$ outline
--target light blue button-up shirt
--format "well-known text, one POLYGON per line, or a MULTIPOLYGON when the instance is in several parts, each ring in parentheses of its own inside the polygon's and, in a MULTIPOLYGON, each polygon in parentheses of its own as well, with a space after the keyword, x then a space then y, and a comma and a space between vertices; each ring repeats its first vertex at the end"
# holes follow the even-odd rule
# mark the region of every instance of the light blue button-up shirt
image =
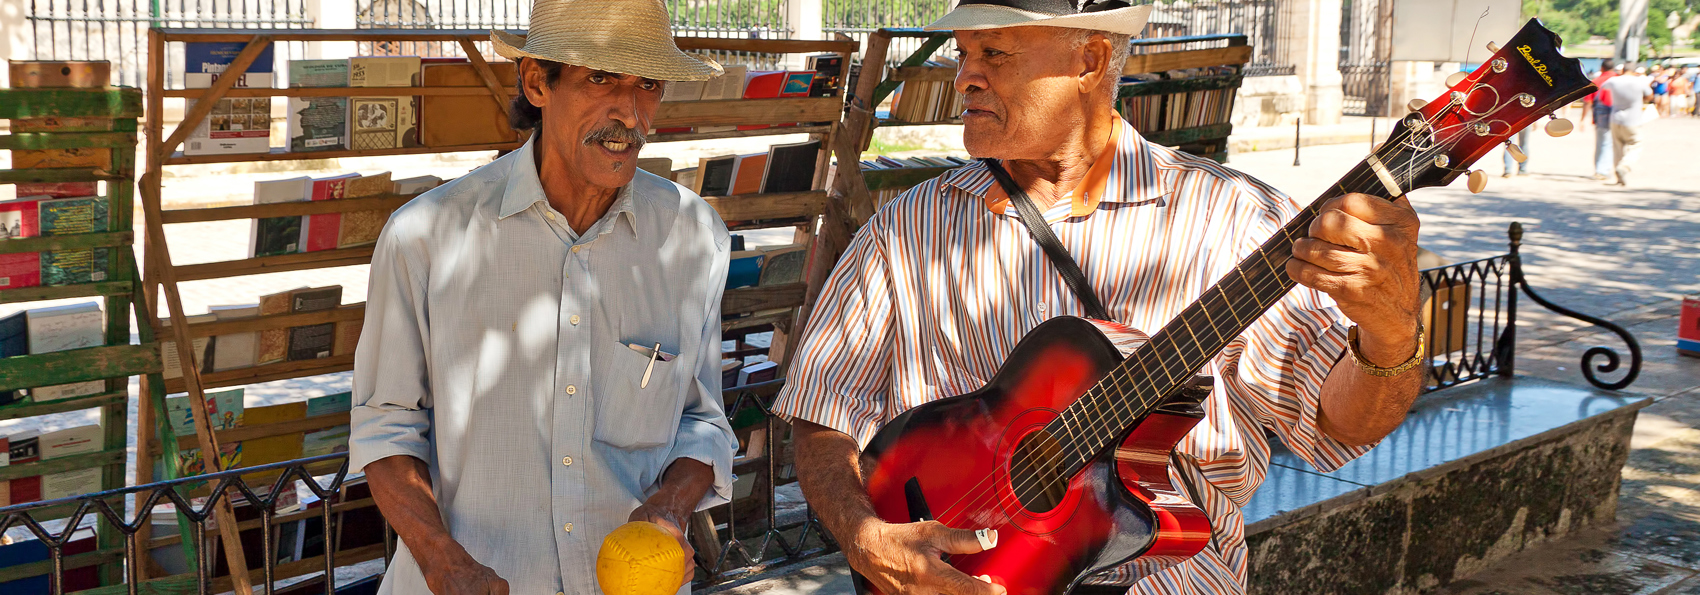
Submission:
MULTIPOLYGON (((729 500, 734 439, 720 401, 720 300, 727 272, 729 236, 717 213, 693 192, 640 170, 604 216, 580 236, 545 199, 535 164, 533 142, 522 148, 409 202, 393 214, 375 247, 365 321, 356 356, 350 454, 352 471, 388 456, 409 455, 427 462, 442 515, 451 534, 473 557, 508 581, 515 594, 597 594, 593 564, 602 540, 656 489, 659 477, 673 460, 689 457, 713 466, 716 485, 699 506, 706 508, 729 500), (654 346, 677 358, 655 362, 646 386, 642 384, 652 359, 627 345, 654 346)), ((401 543, 380 592, 405 594, 428 593, 418 565, 401 543)))

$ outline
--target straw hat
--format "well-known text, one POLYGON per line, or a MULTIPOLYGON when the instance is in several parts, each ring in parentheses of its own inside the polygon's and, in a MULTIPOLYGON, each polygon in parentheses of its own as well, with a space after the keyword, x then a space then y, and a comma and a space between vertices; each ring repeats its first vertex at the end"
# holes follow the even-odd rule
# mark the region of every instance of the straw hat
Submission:
POLYGON ((978 30, 1020 26, 1048 26, 1074 28, 1137 36, 1144 27, 1151 9, 1150 5, 1130 6, 1125 0, 961 0, 958 6, 943 17, 924 28, 929 31, 952 30, 978 30))
POLYGON ((702 81, 722 74, 723 68, 713 60, 696 58, 678 49, 671 35, 669 18, 661 0, 534 0, 528 36, 493 29, 490 36, 496 52, 509 59, 530 58, 546 60, 611 72, 667 81, 702 81))

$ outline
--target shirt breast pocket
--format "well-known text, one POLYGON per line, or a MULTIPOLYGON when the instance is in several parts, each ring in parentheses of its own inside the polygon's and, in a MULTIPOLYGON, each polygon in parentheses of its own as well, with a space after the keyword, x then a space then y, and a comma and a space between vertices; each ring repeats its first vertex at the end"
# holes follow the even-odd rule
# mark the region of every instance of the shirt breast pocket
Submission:
POLYGON ((676 356, 670 362, 655 358, 652 365, 649 353, 640 353, 621 342, 608 356, 607 376, 601 384, 604 388, 597 397, 594 439, 619 448, 637 450, 653 448, 670 443, 679 421, 682 384, 678 378, 678 368, 686 363, 676 356))

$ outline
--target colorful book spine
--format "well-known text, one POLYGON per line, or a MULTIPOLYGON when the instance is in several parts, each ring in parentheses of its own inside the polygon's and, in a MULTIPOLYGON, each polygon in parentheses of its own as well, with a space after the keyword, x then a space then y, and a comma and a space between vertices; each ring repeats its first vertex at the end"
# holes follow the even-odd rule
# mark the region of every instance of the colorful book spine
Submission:
MULTIPOLYGON (((348 148, 347 135, 348 97, 291 97, 288 101, 287 123, 289 131, 289 151, 294 152, 341 150, 348 148)), ((294 60, 289 62, 289 83, 292 88, 348 87, 348 60, 294 60)))

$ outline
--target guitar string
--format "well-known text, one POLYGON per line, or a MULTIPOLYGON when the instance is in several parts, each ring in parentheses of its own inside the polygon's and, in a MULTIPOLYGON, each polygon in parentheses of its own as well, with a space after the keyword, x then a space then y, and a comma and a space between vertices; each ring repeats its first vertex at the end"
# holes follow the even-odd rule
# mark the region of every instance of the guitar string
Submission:
MULTIPOLYGON (((1185 319, 1185 309, 1156 335, 1151 337, 1128 358, 1132 359, 1144 351, 1144 346, 1156 342, 1157 336, 1169 340, 1170 348, 1166 350, 1157 350, 1155 356, 1160 369, 1174 385, 1173 376, 1169 374, 1170 362, 1165 360, 1166 351, 1175 351, 1177 361, 1184 367, 1194 369, 1207 363, 1214 355, 1194 365, 1190 363, 1187 355, 1179 347, 1178 343, 1161 331, 1173 327, 1175 321, 1180 321, 1189 334, 1194 337, 1194 349, 1202 355, 1202 351, 1196 349, 1196 334, 1185 319)), ((987 491, 984 486, 996 476, 984 478, 937 517, 941 522, 945 520, 946 516, 956 510, 964 499, 979 493, 970 509, 978 509, 985 501, 987 497, 999 497, 1005 507, 1011 504, 1010 500, 1018 497, 1017 495, 1033 488, 1034 482, 1045 481, 1036 474, 1022 479, 1022 485, 1012 485, 1013 491, 1007 496, 996 490, 987 491)), ((1433 124, 1449 114, 1456 115, 1454 111, 1450 109, 1438 112, 1431 118, 1424 118, 1423 122, 1430 125, 1430 130, 1437 131, 1456 129, 1479 123, 1507 106, 1509 102, 1499 101, 1497 90, 1479 83, 1471 88, 1471 92, 1483 89, 1493 90, 1495 94, 1492 108, 1481 112, 1469 108, 1465 102, 1456 102, 1458 110, 1470 116, 1472 121, 1465 122, 1461 117, 1459 123, 1442 127, 1434 127, 1433 124)), ((1090 401, 1097 406, 1097 411, 1103 412, 1103 397, 1108 397, 1107 391, 1103 390, 1105 384, 1109 381, 1109 388, 1115 389, 1117 396, 1125 401, 1128 396, 1122 386, 1137 380, 1131 370, 1123 370, 1129 366, 1119 365, 1111 370, 1100 381, 1083 393, 1082 398, 1075 401, 1076 404, 1085 402, 1097 393, 1100 398, 1090 401)), ((1272 276, 1264 277, 1262 272, 1256 280, 1260 287, 1255 287, 1246 279, 1247 273, 1239 266, 1253 260, 1249 257, 1234 267, 1234 272, 1239 273, 1240 280, 1250 292, 1252 297, 1260 301, 1264 296, 1259 295, 1259 290, 1279 286, 1282 291, 1267 297, 1272 300, 1281 299, 1292 286, 1280 287, 1286 283, 1268 260, 1269 253, 1260 247, 1257 254, 1272 276), (1268 282, 1273 279, 1273 286, 1268 282)), ((1463 137, 1463 133, 1457 133, 1446 141, 1432 144, 1426 149, 1411 145, 1409 142, 1417 138, 1413 133, 1398 141, 1413 149, 1425 160, 1430 160, 1441 152, 1455 147, 1463 137)), ((1249 328, 1250 325, 1239 319, 1236 309, 1227 297, 1232 296, 1237 300, 1243 296, 1231 294, 1222 286, 1232 280, 1226 278, 1210 288, 1217 291, 1217 299, 1227 306, 1227 311, 1244 327, 1249 328)), ((1139 401, 1134 410, 1144 410, 1148 411, 1162 395, 1152 395, 1145 385, 1135 384, 1133 397, 1139 401)), ((1065 431, 1072 442, 1078 443, 1080 438, 1077 432, 1068 426, 1069 411, 1081 412, 1072 404, 1046 425, 1047 429, 1061 421, 1061 429, 1065 431)), ((1093 432, 1109 429, 1113 430, 1118 427, 1110 424, 1119 424, 1120 414, 1112 410, 1113 418, 1098 417, 1088 418, 1086 430, 1093 432)), ((1072 453, 1059 453, 1050 457, 1049 463, 1054 466, 1058 464, 1059 456, 1071 456, 1082 459, 1083 464, 1090 461, 1090 457, 1076 449, 1072 449, 1072 453)), ((1370 172, 1360 173, 1355 179, 1348 179, 1339 184, 1343 191, 1346 184, 1354 186, 1369 182, 1370 172)), ((1294 240, 1285 224, 1278 231, 1289 249, 1287 259, 1291 258, 1290 250, 1291 244, 1294 240)), ((1151 373, 1146 358, 1138 358, 1137 362, 1146 378, 1156 379, 1151 373)), ((1419 162, 1416 158, 1406 161, 1406 182, 1414 178, 1414 164, 1419 162)), ((1074 474, 1065 477, 1060 476, 1038 487, 1049 488, 1060 482, 1072 481, 1074 474)), ((1258 304, 1260 311, 1253 319, 1253 323, 1265 313, 1268 307, 1273 305, 1273 301, 1268 305, 1258 304)), ((1223 339, 1213 320, 1209 320, 1209 324, 1219 340, 1223 339)), ((1319 206, 1323 201, 1319 200, 1302 210, 1301 214, 1319 206)), ((1201 304, 1208 299, 1210 290, 1206 290, 1198 300, 1201 304)), ((1493 123, 1506 124, 1509 129, 1509 123, 1494 119, 1493 123)), ((1208 316, 1208 307, 1201 307, 1202 312, 1208 316)), ((1136 419, 1143 413, 1136 413, 1132 417, 1136 419)), ((1052 431, 1051 434, 1061 436, 1059 432, 1052 431)), ((1278 237, 1272 234, 1271 241, 1278 237)), ((1005 512, 1004 516, 1008 519, 1009 515, 1005 512)), ((1181 374, 1189 374, 1183 370, 1181 374)), ((1313 213, 1311 217, 1317 216, 1313 213)))

